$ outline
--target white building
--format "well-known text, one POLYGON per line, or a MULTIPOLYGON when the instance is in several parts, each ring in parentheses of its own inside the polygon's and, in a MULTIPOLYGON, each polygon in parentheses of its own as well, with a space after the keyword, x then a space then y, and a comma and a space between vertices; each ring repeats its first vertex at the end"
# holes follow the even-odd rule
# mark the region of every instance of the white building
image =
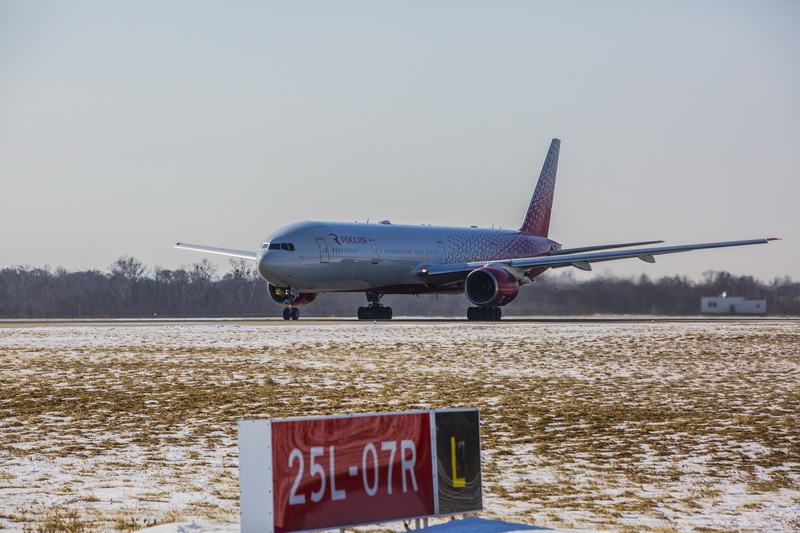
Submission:
POLYGON ((766 299, 748 299, 741 297, 731 297, 724 296, 720 297, 701 297, 701 313, 708 314, 733 314, 762 315, 766 314, 767 308, 766 299))

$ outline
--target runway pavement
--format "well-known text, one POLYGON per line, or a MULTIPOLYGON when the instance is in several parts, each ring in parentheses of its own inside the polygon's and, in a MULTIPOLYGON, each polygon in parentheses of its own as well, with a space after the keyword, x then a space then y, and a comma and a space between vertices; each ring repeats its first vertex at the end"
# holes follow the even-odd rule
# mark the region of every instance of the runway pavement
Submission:
POLYGON ((276 317, 240 318, 236 317, 226 318, 97 318, 75 319, 71 318, 15 319, 0 319, 0 328, 93 326, 94 327, 124 327, 145 326, 150 327, 172 325, 238 325, 261 326, 296 326, 350 324, 355 323, 372 324, 376 323, 387 324, 456 324, 460 323, 480 325, 526 323, 699 323, 711 323, 800 322, 800 317, 763 317, 741 316, 732 317, 690 316, 626 316, 605 315, 601 316, 557 316, 505 317, 499 322, 468 321, 465 317, 396 317, 391 320, 359 320, 355 317, 303 317, 298 321, 286 320, 276 317))

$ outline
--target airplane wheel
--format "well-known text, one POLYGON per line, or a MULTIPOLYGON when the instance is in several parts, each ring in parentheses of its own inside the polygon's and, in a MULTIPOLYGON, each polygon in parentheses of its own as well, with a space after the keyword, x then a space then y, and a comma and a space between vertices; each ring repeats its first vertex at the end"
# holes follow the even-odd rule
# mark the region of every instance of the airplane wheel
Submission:
POLYGON ((299 308, 291 308, 290 317, 293 320, 298 320, 300 316, 300 312, 299 308))
POLYGON ((500 307, 469 307, 467 311, 467 318, 471 321, 500 321, 502 316, 502 311, 500 307))
POLYGON ((291 314, 292 310, 291 308, 284 308, 283 311, 283 318, 284 320, 288 320, 291 318, 291 314))
POLYGON ((357 314, 359 320, 391 320, 393 315, 392 307, 374 307, 369 306, 365 307, 359 307, 357 314))

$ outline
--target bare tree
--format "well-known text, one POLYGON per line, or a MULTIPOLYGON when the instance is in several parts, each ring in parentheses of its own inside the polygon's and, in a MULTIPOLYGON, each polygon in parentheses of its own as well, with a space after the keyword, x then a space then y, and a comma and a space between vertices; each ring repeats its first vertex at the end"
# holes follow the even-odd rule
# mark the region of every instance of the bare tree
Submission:
POLYGON ((195 304, 201 308, 206 306, 209 292, 213 281, 216 268, 208 259, 204 258, 201 262, 194 264, 190 275, 190 279, 196 299, 195 304))
POLYGON ((136 292, 138 285, 144 276, 146 269, 142 262, 135 258, 126 256, 122 256, 110 265, 111 280, 115 290, 116 295, 120 304, 128 304, 135 300, 136 292))

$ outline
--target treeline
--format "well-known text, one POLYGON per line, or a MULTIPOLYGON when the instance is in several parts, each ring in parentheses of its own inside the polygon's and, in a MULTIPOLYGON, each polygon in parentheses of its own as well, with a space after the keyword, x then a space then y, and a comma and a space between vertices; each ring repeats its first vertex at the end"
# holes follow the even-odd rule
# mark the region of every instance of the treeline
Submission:
POLYGON ((645 275, 638 278, 596 277, 577 282, 569 271, 560 274, 552 272, 534 280, 531 297, 525 298, 519 307, 521 314, 551 314, 555 315, 576 314, 695 315, 700 314, 701 297, 728 295, 740 297, 766 299, 768 314, 796 316, 800 314, 800 282, 793 282, 790 277, 777 278, 770 282, 758 280, 751 276, 734 276, 727 272, 706 272, 700 282, 681 276, 664 277, 657 279, 651 279, 645 275))
POLYGON ((267 292, 266 285, 258 276, 253 263, 243 260, 231 260, 231 270, 220 277, 216 277, 216 268, 207 260, 175 270, 156 267, 150 271, 139 260, 129 257, 122 257, 111 264, 107 272, 95 270, 71 272, 61 268, 34 268, 26 266, 17 266, 0 270, 0 318, 80 318, 165 317, 244 316, 269 314, 274 308, 267 292))
MULTIPOLYGON (((105 271, 68 271, 62 268, 16 266, 0 270, 0 318, 111 318, 144 317, 272 317, 281 315, 282 309, 273 303, 267 291, 267 285, 258 275, 253 263, 239 259, 230 261, 231 270, 218 277, 215 267, 206 260, 173 271, 159 267, 149 269, 135 258, 121 257, 105 271)), ((522 288, 516 300, 503 309, 503 316, 623 314, 650 315, 699 315, 701 296, 727 295, 751 298, 766 298, 769 315, 800 315, 800 283, 784 278, 766 282, 747 276, 734 276, 726 272, 707 272, 701 282, 678 276, 653 279, 643 276, 639 278, 594 277, 584 281, 575 279, 569 271, 555 271, 536 278, 532 286, 522 288)), ((385 296, 382 303, 392 306, 395 316, 464 316, 469 303, 465 296, 397 296, 385 296)), ((303 316, 355 316, 357 307, 367 303, 364 294, 323 294, 314 303, 302 309, 303 316)))

